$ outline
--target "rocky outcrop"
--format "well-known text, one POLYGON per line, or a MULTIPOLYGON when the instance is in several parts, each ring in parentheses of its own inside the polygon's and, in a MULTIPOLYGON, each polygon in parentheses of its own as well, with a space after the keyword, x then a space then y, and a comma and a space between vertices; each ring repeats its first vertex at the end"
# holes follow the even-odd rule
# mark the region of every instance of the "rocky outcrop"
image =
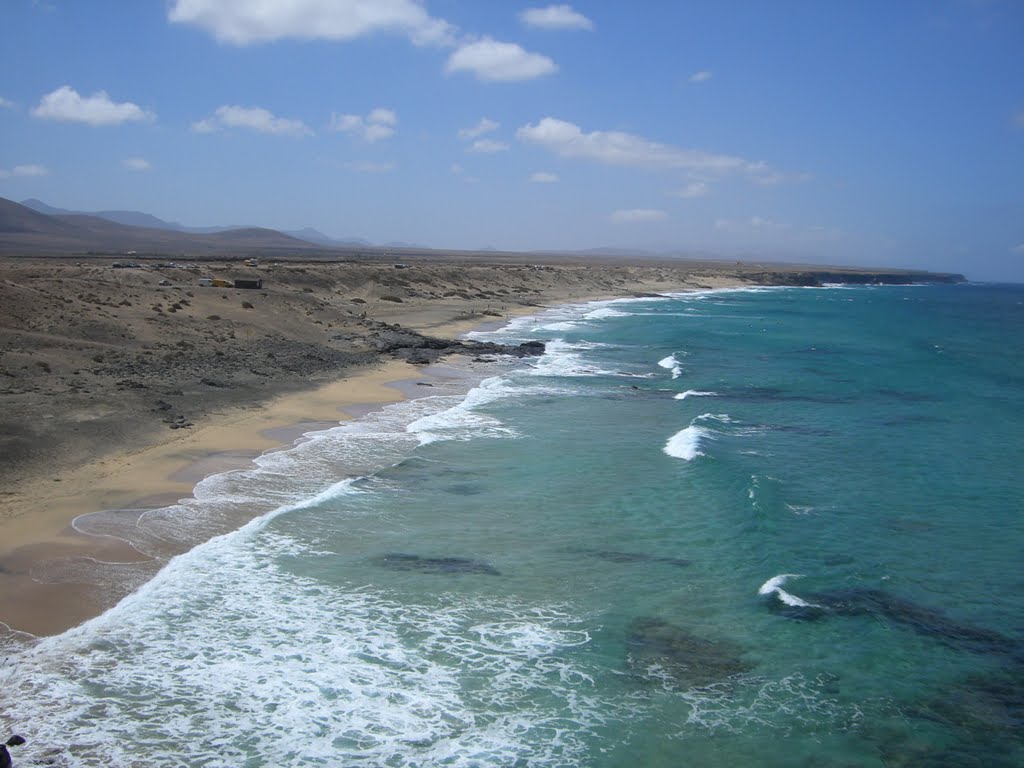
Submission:
MULTIPOLYGON (((373 350, 379 353, 388 354, 415 364, 429 364, 449 354, 482 355, 500 355, 521 358, 543 355, 545 348, 545 343, 537 341, 530 341, 517 345, 507 345, 469 340, 447 339, 428 336, 395 324, 383 326, 369 335, 367 341, 373 350)), ((345 336, 336 336, 336 340, 346 340, 345 336)))
POLYGON ((701 687, 715 684, 734 676, 748 671, 753 667, 741 658, 743 649, 728 640, 720 639, 713 640, 697 636, 685 629, 658 618, 640 616, 629 625, 626 643, 633 664, 641 669, 645 669, 652 663, 659 665, 679 679, 686 687, 701 687))

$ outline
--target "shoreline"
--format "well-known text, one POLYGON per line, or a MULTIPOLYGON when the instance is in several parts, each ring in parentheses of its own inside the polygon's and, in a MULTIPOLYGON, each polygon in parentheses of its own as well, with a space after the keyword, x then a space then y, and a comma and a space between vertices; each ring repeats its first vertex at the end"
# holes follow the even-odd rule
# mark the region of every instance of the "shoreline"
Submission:
POLYGON ((383 406, 410 398, 413 381, 433 378, 430 373, 405 362, 389 360, 308 390, 284 394, 254 408, 234 408, 210 417, 204 424, 184 434, 175 432, 145 448, 93 462, 62 474, 60 485, 36 482, 34 502, 0 524, 0 626, 6 626, 12 634, 38 637, 59 634, 99 614, 109 607, 97 599, 89 585, 69 582, 43 584, 32 577, 33 570, 42 563, 69 558, 90 558, 109 563, 150 561, 125 541, 79 532, 74 527, 75 520, 93 513, 118 509, 156 509, 192 496, 196 485, 210 475, 251 466, 254 459, 268 452, 288 449, 301 442, 305 433, 331 428, 383 406))
POLYGON ((271 265, 266 274, 272 283, 265 293, 188 290, 190 272, 168 287, 167 271, 106 273, 98 262, 88 264, 9 266, 1 288, 24 303, 0 305, 0 330, 9 344, 0 372, 8 377, 0 400, 7 408, 5 456, 14 458, 0 496, 0 628, 36 636, 55 635, 94 617, 114 603, 96 599, 97 588, 73 582, 45 583, 32 575, 37 566, 63 558, 92 558, 109 564, 151 561, 123 540, 76 532, 73 523, 81 516, 102 511, 156 509, 191 497, 197 484, 209 475, 250 466, 258 455, 295 446, 304 433, 324 429, 419 394, 413 380, 430 378, 430 371, 376 345, 384 332, 399 327, 450 339, 475 329, 503 326, 516 317, 537 315, 554 306, 635 296, 761 284, 748 273, 702 266, 556 265, 543 266, 422 264, 396 274, 388 265, 271 265), (78 360, 66 361, 68 341, 81 337, 75 325, 96 316, 104 320, 102 344, 90 336, 78 360), (53 452, 30 472, 20 472, 18 459, 39 443, 53 452), (32 281, 61 298, 57 311, 39 307, 32 281), (380 293, 404 287, 406 299, 380 293), (80 313, 64 318, 76 301, 84 304, 80 313), (78 293, 86 280, 94 293, 78 293))
MULTIPOLYGON (((21 491, 22 498, 31 494, 31 500, 8 505, 8 515, 0 520, 0 637, 36 639, 63 633, 103 613, 118 601, 103 601, 94 585, 69 581, 45 583, 32 576, 38 566, 68 558, 91 559, 107 564, 157 562, 122 539, 77 531, 75 521, 88 515, 115 510, 155 510, 192 497, 197 484, 212 475, 251 467, 258 456, 298 446, 308 433, 329 429, 364 416, 387 405, 432 394, 430 388, 446 367, 469 371, 464 362, 444 360, 425 366, 381 357, 377 364, 346 372, 339 377, 316 386, 282 394, 251 406, 235 406, 211 415, 193 429, 166 433, 143 448, 116 453, 61 473, 59 485, 40 478, 21 491)), ((471 331, 502 327, 515 317, 541 313, 558 304, 517 308, 502 319, 454 317, 431 326, 433 334, 455 339, 471 331)), ((573 298, 569 303, 601 300, 595 298, 573 298)))

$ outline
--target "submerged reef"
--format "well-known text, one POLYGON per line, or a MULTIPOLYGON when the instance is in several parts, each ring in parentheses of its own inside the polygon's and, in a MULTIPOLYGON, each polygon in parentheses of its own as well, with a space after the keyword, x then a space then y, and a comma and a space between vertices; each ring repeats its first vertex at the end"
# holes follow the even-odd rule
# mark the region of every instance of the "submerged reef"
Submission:
POLYGON ((774 608, 789 618, 804 620, 815 620, 830 616, 871 616, 895 626, 905 627, 920 635, 931 637, 950 647, 982 654, 1008 654, 1020 658, 1022 651, 1020 642, 996 631, 974 626, 952 618, 940 610, 924 606, 877 588, 854 587, 810 593, 790 603, 780 599, 773 602, 774 608))
POLYGON ((691 564, 689 560, 674 557, 654 555, 642 553, 613 550, 580 548, 571 551, 608 562, 626 564, 643 564, 650 563, 670 565, 677 567, 687 567, 691 564))
POLYGON ((396 571, 413 571, 432 574, 472 574, 501 575, 499 571, 489 564, 479 561, 466 558, 452 557, 423 557, 415 554, 397 553, 389 553, 372 558, 375 565, 396 571))
POLYGON ((632 664, 644 666, 652 663, 661 666, 688 687, 701 687, 720 682, 730 677, 750 670, 752 666, 741 658, 744 649, 731 641, 702 638, 683 628, 658 618, 640 617, 632 622, 627 631, 627 646, 632 664))

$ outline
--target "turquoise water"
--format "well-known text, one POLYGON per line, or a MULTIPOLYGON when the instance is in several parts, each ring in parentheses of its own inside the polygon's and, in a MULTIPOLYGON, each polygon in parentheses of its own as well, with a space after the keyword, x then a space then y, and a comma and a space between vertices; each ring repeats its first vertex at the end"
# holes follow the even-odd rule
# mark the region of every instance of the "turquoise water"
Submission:
MULTIPOLYGON (((145 552, 203 541, 106 614, 72 631, 8 652, 2 725, 30 739, 16 754, 24 761, 47 755, 66 765, 325 766, 934 766, 1024 764, 1024 592, 1022 588, 1024 410, 1024 288, 969 285, 724 291, 563 307, 483 336, 499 340, 548 339, 548 354, 530 364, 476 365, 477 387, 455 382, 260 459, 252 470, 207 478, 192 499, 125 524, 117 515, 89 516, 80 528, 124 536, 145 552)), ((95 563, 49 577, 106 579, 95 563)))

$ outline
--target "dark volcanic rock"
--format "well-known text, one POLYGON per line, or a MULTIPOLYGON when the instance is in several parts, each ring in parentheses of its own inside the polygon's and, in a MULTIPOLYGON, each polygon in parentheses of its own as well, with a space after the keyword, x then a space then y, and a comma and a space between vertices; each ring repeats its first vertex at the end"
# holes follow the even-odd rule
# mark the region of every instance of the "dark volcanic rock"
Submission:
POLYGON ((1021 756, 1024 752, 1024 684, 1020 667, 1011 667, 985 675, 974 675, 945 684, 938 694, 908 706, 903 710, 910 728, 879 734, 879 752, 885 765, 930 768, 945 768, 949 766, 983 766, 987 768, 1016 768, 1022 764, 1021 756), (923 740, 919 734, 940 729, 941 738, 923 740))
POLYGON ((741 659, 742 650, 739 646, 729 641, 701 638, 678 626, 657 618, 642 617, 634 620, 628 630, 627 645, 634 663, 654 662, 665 667, 683 683, 696 687, 709 685, 750 670, 752 666, 741 659))
POLYGON ((957 621, 939 610, 923 606, 876 588, 850 588, 811 593, 805 599, 811 606, 788 606, 776 603, 781 613, 795 619, 815 619, 830 615, 851 616, 867 615, 886 621, 893 625, 905 627, 921 635, 932 637, 947 646, 976 653, 1018 656, 1022 651, 1021 643, 1003 634, 957 621))
POLYGON ((422 573, 439 574, 463 574, 467 573, 493 575, 500 575, 499 571, 489 564, 471 559, 454 557, 423 557, 415 554, 395 553, 391 553, 374 557, 373 561, 376 565, 396 571, 417 571, 422 573))
POLYGON ((677 567, 686 567, 690 566, 690 561, 679 558, 613 550, 589 549, 581 549, 576 551, 607 562, 627 564, 639 564, 652 563, 670 565, 677 567))
MULTIPOLYGON (((415 364, 427 364, 449 354, 486 355, 503 355, 521 358, 542 355, 545 351, 545 343, 538 341, 530 341, 517 345, 506 345, 468 340, 455 340, 432 337, 398 326, 388 326, 384 325, 368 336, 368 343, 377 352, 391 354, 415 364)), ((334 340, 344 341, 344 337, 338 336, 334 340)))

